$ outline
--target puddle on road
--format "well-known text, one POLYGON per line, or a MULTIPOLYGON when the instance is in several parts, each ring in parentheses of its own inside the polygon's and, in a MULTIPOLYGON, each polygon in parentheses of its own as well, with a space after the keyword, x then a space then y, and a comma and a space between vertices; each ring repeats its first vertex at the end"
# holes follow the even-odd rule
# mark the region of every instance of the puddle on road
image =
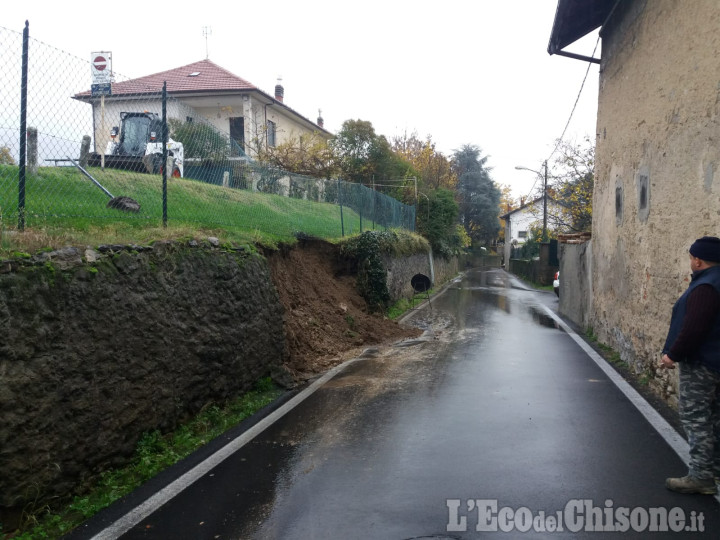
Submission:
POLYGON ((538 306, 528 306, 528 310, 532 317, 534 321, 545 327, 558 329, 562 330, 562 329, 555 319, 554 319, 538 306))
POLYGON ((560 324, 547 312, 538 296, 543 292, 521 288, 514 283, 516 279, 501 270, 473 270, 455 280, 444 295, 435 300, 435 311, 417 315, 412 323, 427 331, 437 329, 437 318, 444 316, 452 319, 451 324, 441 330, 446 334, 452 334, 460 338, 472 335, 472 329, 482 328, 494 318, 492 314, 499 310, 507 314, 528 318, 543 327, 562 330, 560 324))

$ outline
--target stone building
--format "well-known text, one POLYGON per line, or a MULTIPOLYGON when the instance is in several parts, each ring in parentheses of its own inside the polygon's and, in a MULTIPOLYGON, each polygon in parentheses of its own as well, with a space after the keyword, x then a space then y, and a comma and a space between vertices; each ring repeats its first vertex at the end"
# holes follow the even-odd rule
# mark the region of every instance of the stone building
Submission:
MULTIPOLYGON (((673 303, 687 286, 690 275, 688 249, 693 240, 704 235, 720 235, 720 79, 720 3, 716 0, 559 0, 548 50, 550 54, 565 54, 564 47, 601 26, 602 54, 600 65, 592 239, 592 261, 587 261, 591 274, 587 320, 600 340, 619 351, 623 360, 652 375, 665 337, 673 303)), ((668 393, 668 383, 656 385, 668 393)), ((567 259, 562 263, 561 272, 569 263, 567 259)))

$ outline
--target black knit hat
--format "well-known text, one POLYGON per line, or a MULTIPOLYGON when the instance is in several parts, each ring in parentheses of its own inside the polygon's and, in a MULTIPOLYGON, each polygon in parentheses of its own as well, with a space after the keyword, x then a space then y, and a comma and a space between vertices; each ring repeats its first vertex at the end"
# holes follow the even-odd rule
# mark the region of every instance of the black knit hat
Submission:
POLYGON ((720 238, 709 236, 705 236, 698 239, 691 245, 689 251, 691 255, 705 261, 714 262, 720 262, 720 238))

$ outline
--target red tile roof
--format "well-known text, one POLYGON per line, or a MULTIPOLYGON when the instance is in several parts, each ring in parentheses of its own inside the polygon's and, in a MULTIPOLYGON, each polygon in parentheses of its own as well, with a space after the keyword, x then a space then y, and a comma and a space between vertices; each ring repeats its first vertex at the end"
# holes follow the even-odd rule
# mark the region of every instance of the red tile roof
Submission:
POLYGON ((167 81, 167 90, 169 94, 191 92, 239 90, 259 90, 256 86, 217 65, 211 61, 206 59, 185 66, 122 82, 113 83, 113 95, 133 93, 159 92, 162 88, 163 82, 167 81))

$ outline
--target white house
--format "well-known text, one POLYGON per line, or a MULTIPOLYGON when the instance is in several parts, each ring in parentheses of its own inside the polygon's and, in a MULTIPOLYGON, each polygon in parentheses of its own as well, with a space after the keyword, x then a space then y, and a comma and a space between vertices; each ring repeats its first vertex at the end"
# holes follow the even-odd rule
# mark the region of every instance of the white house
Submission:
POLYGON ((163 84, 167 83, 168 102, 167 107, 167 117, 190 122, 203 119, 234 141, 239 149, 252 157, 254 149, 250 141, 258 141, 262 144, 274 146, 300 134, 315 133, 328 140, 333 135, 324 128, 321 116, 314 122, 284 104, 284 89, 279 80, 273 97, 247 81, 207 59, 177 68, 135 79, 112 83, 112 95, 104 97, 104 107, 101 107, 101 98, 88 92, 77 94, 74 98, 91 104, 93 108, 93 125, 95 150, 101 154, 110 138, 110 131, 113 126, 119 126, 120 112, 152 112, 160 115, 162 106, 161 95, 163 84))
MULTIPOLYGON (((506 262, 510 259, 511 246, 522 245, 530 236, 531 227, 535 226, 542 227, 543 221, 543 197, 541 196, 528 203, 524 204, 518 208, 510 211, 499 217, 505 221, 505 245, 504 252, 506 262)), ((561 222, 561 218, 564 208, 562 204, 548 196, 547 205, 547 214, 548 230, 554 230, 553 224, 561 222)))

